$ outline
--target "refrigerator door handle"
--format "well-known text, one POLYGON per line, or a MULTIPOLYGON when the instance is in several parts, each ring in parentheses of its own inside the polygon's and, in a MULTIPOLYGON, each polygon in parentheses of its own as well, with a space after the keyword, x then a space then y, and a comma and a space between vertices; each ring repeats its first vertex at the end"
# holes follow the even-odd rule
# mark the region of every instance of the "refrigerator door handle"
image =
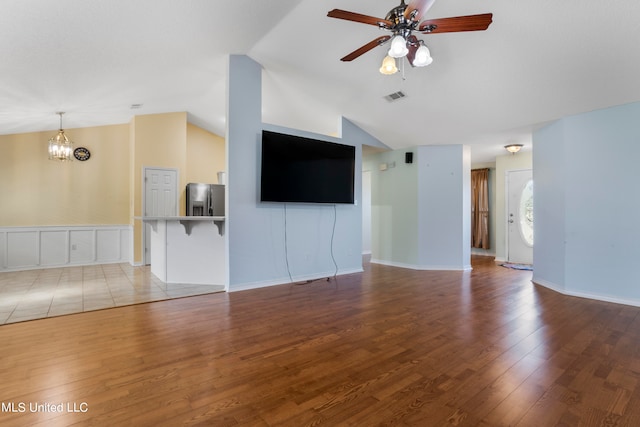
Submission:
POLYGON ((208 207, 207 205, 208 216, 213 216, 213 197, 212 190, 211 186, 209 186, 207 194, 208 198, 207 196, 208 207))

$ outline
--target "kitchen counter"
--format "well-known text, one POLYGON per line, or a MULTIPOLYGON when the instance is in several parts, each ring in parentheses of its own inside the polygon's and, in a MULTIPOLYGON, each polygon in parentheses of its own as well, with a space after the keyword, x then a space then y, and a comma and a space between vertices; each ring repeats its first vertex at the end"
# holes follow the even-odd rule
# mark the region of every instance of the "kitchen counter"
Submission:
POLYGON ((145 216, 143 217, 134 217, 150 224, 154 228, 158 220, 169 221, 179 221, 183 226, 187 234, 191 234, 191 225, 198 221, 212 221, 218 228, 219 235, 223 235, 223 229, 225 218, 224 216, 175 216, 165 217, 145 216))
POLYGON ((151 225, 151 272, 162 281, 171 284, 226 285, 226 272, 224 226, 225 217, 217 216, 184 216, 154 217, 134 217, 151 225))

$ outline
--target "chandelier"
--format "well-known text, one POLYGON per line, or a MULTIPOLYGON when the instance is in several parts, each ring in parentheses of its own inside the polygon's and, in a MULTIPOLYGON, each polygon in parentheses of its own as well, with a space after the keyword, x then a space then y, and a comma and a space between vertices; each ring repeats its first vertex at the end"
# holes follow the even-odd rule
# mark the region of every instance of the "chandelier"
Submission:
POLYGON ((73 161, 73 142, 66 136, 62 127, 62 116, 66 113, 62 112, 56 112, 60 117, 60 125, 58 133, 49 140, 49 146, 48 151, 50 160, 69 161, 73 161))

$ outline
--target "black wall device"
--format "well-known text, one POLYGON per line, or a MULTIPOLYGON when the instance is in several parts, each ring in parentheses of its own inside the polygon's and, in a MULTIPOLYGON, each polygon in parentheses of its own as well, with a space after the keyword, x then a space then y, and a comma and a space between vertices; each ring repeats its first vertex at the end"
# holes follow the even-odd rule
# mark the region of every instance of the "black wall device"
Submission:
POLYGON ((405 155, 405 163, 409 164, 413 163, 413 152, 406 152, 405 155))

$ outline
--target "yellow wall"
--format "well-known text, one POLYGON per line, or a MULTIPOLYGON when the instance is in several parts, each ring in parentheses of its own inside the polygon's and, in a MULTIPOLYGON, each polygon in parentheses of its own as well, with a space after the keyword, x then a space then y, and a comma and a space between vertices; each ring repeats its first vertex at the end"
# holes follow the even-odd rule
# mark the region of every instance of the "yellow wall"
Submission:
POLYGON ((129 143, 128 124, 78 129, 65 129, 65 133, 75 144, 89 149, 92 157, 87 161, 60 162, 48 160, 48 141, 58 130, 0 136, 0 226, 97 225, 124 224, 129 223, 128 187, 129 183, 129 143))
MULTIPOLYGON (((185 187, 188 182, 196 182, 217 183, 217 171, 225 170, 225 152, 224 139, 187 122, 186 112, 136 116, 131 123, 131 144, 132 148, 131 175, 133 179, 131 185, 131 217, 142 216, 142 180, 144 167, 174 168, 178 170, 179 215, 185 215, 185 187)), ((138 220, 134 220, 134 263, 142 263, 142 223, 138 220)))
POLYGON ((185 187, 187 182, 217 183, 217 172, 225 169, 225 146, 224 139, 187 122, 186 112, 136 116, 127 124, 64 130, 77 146, 89 148, 92 157, 87 161, 60 162, 48 160, 48 141, 58 130, 10 135, 0 135, 0 226, 106 225, 133 224, 134 262, 142 262, 142 223, 132 217, 142 216, 142 176, 144 167, 158 167, 178 169, 179 215, 185 214, 185 187))
POLYGON ((225 171, 225 139, 200 128, 188 122, 187 127, 187 158, 188 168, 186 172, 186 182, 203 183, 218 183, 217 176, 217 172, 221 171, 225 171))
MULTIPOLYGON (((143 167, 173 168, 178 170, 178 189, 185 188, 186 182, 187 125, 186 112, 172 113, 135 116, 132 121, 133 131, 132 141, 133 149, 132 163, 133 191, 131 195, 133 209, 132 216, 143 216, 142 207, 143 194, 142 189, 143 167)), ((143 228, 140 220, 134 220, 134 263, 142 262, 142 246, 143 228)), ((180 194, 179 201, 179 214, 184 215, 184 194, 180 194)))

